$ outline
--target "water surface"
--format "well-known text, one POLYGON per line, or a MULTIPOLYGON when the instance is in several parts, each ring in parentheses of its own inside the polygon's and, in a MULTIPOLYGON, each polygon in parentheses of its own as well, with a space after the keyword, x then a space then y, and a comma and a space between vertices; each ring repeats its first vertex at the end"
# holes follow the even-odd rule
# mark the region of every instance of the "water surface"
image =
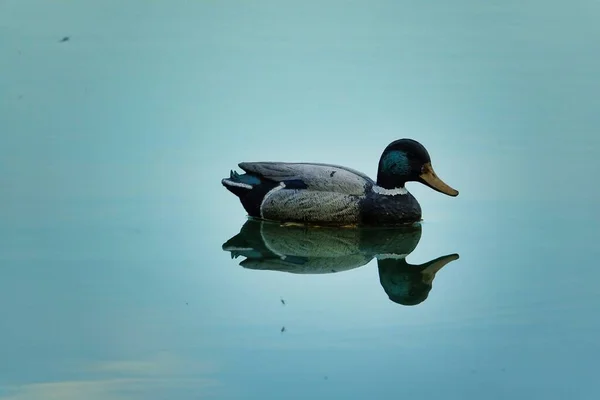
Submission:
POLYGON ((65 3, 8 1, 0 2, 0 372, 0 399, 269 399, 417 397, 423 399, 596 399, 600 394, 595 372, 600 346, 598 245, 598 151, 600 64, 598 5, 587 0, 561 4, 510 1, 494 4, 460 1, 438 7, 407 1, 303 3, 289 7, 265 1, 251 3, 110 1, 65 3), (439 177, 461 192, 457 198, 446 197, 416 183, 407 185, 424 209, 422 225, 399 231, 310 231, 249 224, 239 201, 219 184, 240 161, 274 160, 327 162, 346 165, 375 177, 379 155, 388 142, 410 136, 427 146, 439 177))

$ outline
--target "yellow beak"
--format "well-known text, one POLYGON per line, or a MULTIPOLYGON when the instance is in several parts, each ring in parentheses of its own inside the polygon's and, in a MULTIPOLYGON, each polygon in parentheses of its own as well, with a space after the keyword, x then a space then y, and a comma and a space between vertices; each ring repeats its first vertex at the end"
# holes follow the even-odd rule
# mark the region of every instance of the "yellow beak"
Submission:
POLYGON ((432 167, 430 162, 424 165, 421 176, 420 177, 426 185, 432 188, 437 191, 453 197, 457 196, 459 193, 458 191, 449 186, 438 177, 432 167))

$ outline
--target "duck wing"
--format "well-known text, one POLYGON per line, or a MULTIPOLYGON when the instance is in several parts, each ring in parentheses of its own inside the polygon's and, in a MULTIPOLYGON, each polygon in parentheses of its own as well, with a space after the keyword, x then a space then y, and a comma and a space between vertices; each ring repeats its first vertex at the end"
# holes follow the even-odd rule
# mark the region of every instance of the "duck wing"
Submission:
POLYGON ((257 175, 273 181, 284 182, 289 188, 294 186, 287 183, 297 184, 303 184, 305 188, 315 191, 323 191, 341 193, 351 195, 364 195, 367 188, 371 187, 375 183, 372 179, 363 173, 346 167, 332 164, 310 163, 259 162, 243 162, 237 165, 248 174, 257 175))

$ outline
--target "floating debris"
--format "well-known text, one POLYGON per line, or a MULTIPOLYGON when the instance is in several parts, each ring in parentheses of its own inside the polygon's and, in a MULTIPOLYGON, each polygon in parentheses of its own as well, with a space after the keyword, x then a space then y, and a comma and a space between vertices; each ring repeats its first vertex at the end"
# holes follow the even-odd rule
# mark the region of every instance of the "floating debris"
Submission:
POLYGON ((280 298, 281 303, 284 305, 286 304, 284 299, 282 298, 280 298))
POLYGON ((66 36, 62 38, 59 42, 61 43, 66 42, 70 40, 70 37, 68 36, 66 36))
POLYGON ((282 326, 281 331, 281 333, 285 332, 286 329, 285 326, 282 326))

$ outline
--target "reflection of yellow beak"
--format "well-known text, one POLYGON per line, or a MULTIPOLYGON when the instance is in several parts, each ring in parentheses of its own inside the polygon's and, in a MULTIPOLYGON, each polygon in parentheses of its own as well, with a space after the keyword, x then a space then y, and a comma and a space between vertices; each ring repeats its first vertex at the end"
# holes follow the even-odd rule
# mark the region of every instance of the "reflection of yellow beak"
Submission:
POLYGON ((437 176, 430 162, 424 165, 421 176, 420 177, 424 182, 426 184, 435 190, 445 194, 453 197, 458 196, 459 192, 446 184, 437 176))
POLYGON ((435 277, 436 273, 449 263, 460 258, 458 254, 450 254, 452 255, 442 256, 437 259, 430 265, 422 271, 422 281, 427 284, 431 285, 433 280, 435 277))

